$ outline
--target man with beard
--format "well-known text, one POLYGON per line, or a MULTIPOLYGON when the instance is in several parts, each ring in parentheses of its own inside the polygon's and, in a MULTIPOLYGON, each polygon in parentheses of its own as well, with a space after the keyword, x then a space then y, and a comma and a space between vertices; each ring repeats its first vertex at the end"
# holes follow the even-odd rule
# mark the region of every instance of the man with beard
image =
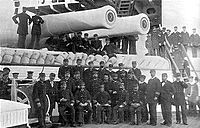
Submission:
POLYGON ((106 62, 102 61, 100 62, 100 66, 98 70, 99 78, 102 80, 104 78, 104 74, 109 74, 108 70, 105 68, 105 63, 106 62))
POLYGON ((75 34, 75 35, 72 39, 72 41, 74 45, 74 50, 72 50, 76 53, 77 52, 85 52, 85 47, 84 49, 83 43, 82 32, 78 32, 76 33, 75 34))
POLYGON ((122 72, 125 72, 125 75, 127 75, 127 73, 124 69, 124 64, 123 63, 119 63, 118 66, 119 66, 119 70, 117 72, 119 79, 121 79, 121 76, 122 72))
POLYGON ((73 78, 74 85, 72 87, 72 92, 74 96, 75 94, 78 90, 80 90, 81 83, 84 81, 81 80, 80 73, 79 71, 76 71, 73 78))
POLYGON ((64 59, 63 61, 63 65, 59 68, 58 74, 58 78, 62 79, 60 80, 64 79, 65 74, 67 71, 71 72, 71 67, 68 66, 69 60, 68 59, 64 59))
POLYGON ((88 89, 88 86, 91 81, 93 77, 93 71, 96 71, 95 67, 94 69, 94 65, 93 61, 91 61, 89 63, 88 62, 89 68, 84 71, 83 74, 83 81, 84 81, 86 85, 86 89, 88 89))
POLYGON ((83 43, 84 49, 85 47, 85 52, 89 55, 91 52, 91 43, 88 37, 90 35, 88 33, 84 33, 83 43))
POLYGON ((109 64, 108 69, 109 70, 107 70, 111 80, 112 80, 112 74, 116 73, 115 72, 113 69, 113 64, 109 64))
POLYGON ((126 91, 123 82, 122 84, 121 82, 120 87, 117 93, 116 100, 116 104, 113 108, 113 122, 114 124, 123 123, 124 121, 124 112, 126 108, 127 110, 128 98, 128 92, 126 91))
POLYGON ((157 112, 156 107, 157 109, 158 98, 160 94, 161 85, 160 80, 154 75, 156 75, 156 71, 153 69, 150 70, 151 77, 148 82, 147 91, 147 102, 149 106, 150 120, 150 125, 155 126, 157 125, 157 112))
POLYGON ((96 95, 99 91, 100 86, 102 82, 98 77, 98 71, 93 71, 93 77, 91 81, 88 86, 88 88, 86 88, 90 93, 91 97, 95 97, 93 96, 96 95))
POLYGON ((72 77, 74 77, 75 72, 79 71, 80 73, 80 78, 83 79, 83 75, 84 69, 82 65, 80 64, 82 64, 82 60, 81 59, 77 59, 76 61, 77 65, 76 66, 72 68, 71 73, 72 77))
POLYGON ((111 89, 112 82, 111 82, 108 74, 104 74, 104 76, 102 82, 103 82, 105 91, 109 92, 110 87, 111 89))
POLYGON ((127 90, 130 95, 131 91, 132 93, 134 89, 133 87, 137 85, 138 85, 138 81, 136 80, 135 79, 132 73, 130 72, 128 72, 126 83, 125 89, 127 90))
POLYGON ((187 123, 186 110, 185 99, 184 88, 185 90, 188 86, 187 84, 180 80, 181 75, 179 74, 181 73, 177 73, 176 76, 176 81, 173 82, 173 84, 175 88, 175 92, 174 97, 176 109, 176 122, 177 120, 176 124, 180 124, 181 122, 180 112, 179 107, 181 107, 182 120, 184 125, 188 125, 187 123))
MULTIPOLYGON (((107 117, 105 121, 106 123, 110 123, 111 117, 111 107, 110 105, 111 101, 109 93, 104 90, 104 85, 100 85, 100 90, 99 92, 95 94, 94 99, 94 103, 95 103, 97 107, 96 109, 97 113, 96 116, 97 120, 97 124, 103 123, 102 118, 102 112, 105 113, 102 111, 106 111, 105 112, 106 117, 107 117)), ((104 114, 103 117, 104 119, 104 114)))
POLYGON ((81 82, 81 86, 80 90, 75 93, 75 99, 77 104, 78 116, 78 125, 81 126, 83 125, 84 121, 84 111, 87 111, 86 120, 87 118, 86 123, 91 123, 92 109, 91 102, 91 98, 89 93, 88 90, 85 89, 85 83, 83 82, 81 82))
POLYGON ((124 70, 121 71, 117 73, 119 73, 119 80, 122 84, 123 82, 125 87, 126 87, 127 81, 127 72, 124 70))
POLYGON ((67 87, 67 85, 65 81, 62 81, 61 83, 61 87, 58 93, 58 109, 60 118, 59 120, 62 124, 62 126, 67 125, 65 124, 69 121, 68 120, 70 121, 70 126, 72 127, 76 127, 75 124, 75 115, 74 102, 74 98, 72 93, 67 87), (69 120, 68 117, 68 112, 70 112, 70 118, 69 120))
POLYGON ((129 71, 129 73, 130 71, 138 82, 141 74, 141 70, 137 68, 137 62, 136 61, 132 61, 132 67, 129 71))
POLYGON ((162 80, 161 85, 162 85, 161 89, 160 98, 161 108, 164 121, 164 122, 160 124, 165 125, 167 126, 170 127, 172 126, 172 114, 171 110, 172 96, 174 95, 175 91, 175 89, 173 85, 170 81, 167 80, 168 76, 167 73, 163 73, 162 76, 162 80))
POLYGON ((99 41, 98 34, 94 34, 94 36, 93 34, 94 38, 95 39, 91 40, 91 45, 92 51, 94 54, 98 54, 102 55, 102 50, 101 52, 102 47, 102 43, 100 39, 99 41))

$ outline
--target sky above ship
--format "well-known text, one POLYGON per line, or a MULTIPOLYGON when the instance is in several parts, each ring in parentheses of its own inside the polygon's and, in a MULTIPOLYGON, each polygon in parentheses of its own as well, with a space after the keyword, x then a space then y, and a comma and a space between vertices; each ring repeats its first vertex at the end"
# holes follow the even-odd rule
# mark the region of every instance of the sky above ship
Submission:
POLYGON ((187 26, 187 30, 188 30, 190 34, 192 32, 192 28, 197 28, 197 33, 200 33, 200 0, 162 0, 162 18, 163 26, 164 26, 171 29, 172 31, 174 26, 178 26, 180 31, 182 30, 182 26, 187 26))

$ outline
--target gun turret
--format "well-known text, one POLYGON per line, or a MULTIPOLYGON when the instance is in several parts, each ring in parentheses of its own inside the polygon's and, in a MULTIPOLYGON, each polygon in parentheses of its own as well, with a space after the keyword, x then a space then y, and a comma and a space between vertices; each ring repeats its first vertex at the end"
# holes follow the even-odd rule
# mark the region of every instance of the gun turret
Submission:
POLYGON ((115 10, 113 7, 109 6, 106 6, 96 9, 81 11, 65 13, 57 14, 46 15, 42 17, 45 22, 42 26, 42 37, 46 37, 54 35, 58 35, 64 33, 71 33, 79 31, 97 29, 109 29, 114 27, 117 19, 117 15, 115 10))
POLYGON ((141 13, 141 14, 133 16, 123 17, 118 18, 115 24, 116 24, 114 28, 108 29, 99 29, 88 31, 86 32, 91 36, 96 33, 97 35, 98 33, 99 37, 103 37, 110 36, 108 37, 117 36, 129 35, 138 34, 147 34, 149 32, 150 26, 150 22, 148 16, 145 14, 141 13))

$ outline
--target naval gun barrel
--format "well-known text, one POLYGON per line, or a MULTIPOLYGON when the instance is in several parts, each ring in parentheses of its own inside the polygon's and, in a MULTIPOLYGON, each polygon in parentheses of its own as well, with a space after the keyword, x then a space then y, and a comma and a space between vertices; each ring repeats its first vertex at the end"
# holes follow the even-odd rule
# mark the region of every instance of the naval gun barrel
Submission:
POLYGON ((79 31, 91 30, 96 29, 109 29, 114 27, 117 18, 117 14, 114 8, 110 6, 105 6, 100 8, 94 9, 81 11, 64 13, 58 14, 54 14, 42 16, 43 20, 45 21, 43 25, 42 23, 42 37, 48 37, 54 35, 58 35, 64 33, 71 33, 79 31))
POLYGON ((96 33, 97 35, 98 33, 99 37, 103 37, 110 36, 110 37, 115 36, 121 36, 137 34, 147 34, 149 32, 150 26, 150 21, 147 15, 142 13, 137 15, 125 17, 119 17, 116 22, 114 27, 110 29, 100 29, 92 30, 84 32, 85 33, 87 32, 91 36, 96 33))

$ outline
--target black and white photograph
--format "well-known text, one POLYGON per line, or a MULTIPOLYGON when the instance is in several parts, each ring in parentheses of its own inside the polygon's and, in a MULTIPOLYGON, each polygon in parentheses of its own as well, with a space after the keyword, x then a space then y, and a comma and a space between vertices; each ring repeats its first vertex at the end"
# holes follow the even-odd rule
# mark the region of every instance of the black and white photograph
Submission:
POLYGON ((200 0, 0 0, 0 95, 0 128, 73 128, 71 127, 84 128, 200 128, 200 0))

